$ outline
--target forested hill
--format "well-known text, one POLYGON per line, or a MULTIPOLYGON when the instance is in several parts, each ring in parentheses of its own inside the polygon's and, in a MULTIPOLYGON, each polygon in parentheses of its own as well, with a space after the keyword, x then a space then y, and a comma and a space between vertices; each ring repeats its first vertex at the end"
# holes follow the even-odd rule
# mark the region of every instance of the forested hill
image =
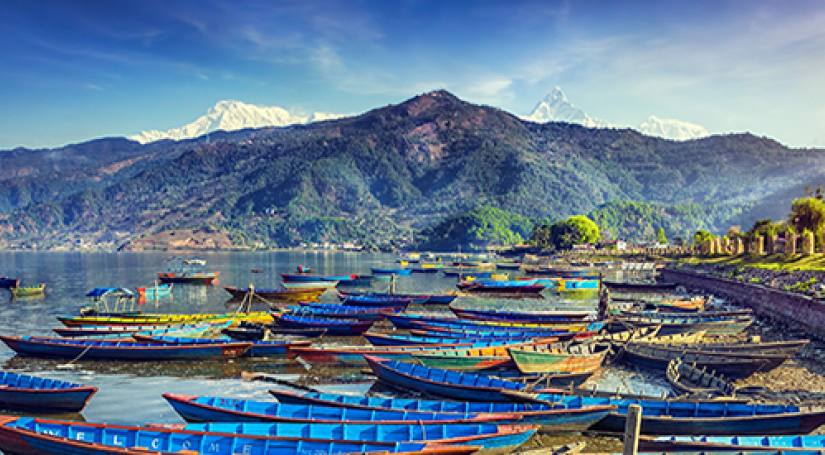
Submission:
MULTIPOLYGON (((4 171, 0 193, 0 245, 48 248, 84 244, 115 248, 125 244, 132 247, 175 230, 194 230, 202 236, 221 236, 224 245, 293 246, 301 242, 352 241, 382 246, 420 240, 423 228, 430 232, 444 222, 480 207, 499 207, 516 219, 550 219, 608 208, 603 217, 616 217, 616 201, 646 201, 664 219, 685 215, 712 228, 723 229, 732 223, 748 224, 750 214, 783 216, 788 200, 776 205, 777 198, 789 198, 798 186, 825 180, 825 153, 821 150, 792 150, 770 139, 740 134, 677 142, 645 136, 628 129, 593 129, 565 123, 529 123, 499 109, 467 103, 444 91, 435 91, 354 117, 299 126, 221 133, 183 142, 164 141, 142 145, 123 139, 103 139, 53 150, 0 152, 0 164, 4 171)), ((669 229, 694 229, 692 220, 667 225, 669 229)))

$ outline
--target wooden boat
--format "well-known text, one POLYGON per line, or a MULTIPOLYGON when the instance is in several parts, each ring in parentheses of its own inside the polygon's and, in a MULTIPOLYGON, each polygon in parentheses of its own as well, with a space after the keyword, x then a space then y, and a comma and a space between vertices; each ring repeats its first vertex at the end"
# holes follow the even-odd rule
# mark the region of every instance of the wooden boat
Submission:
POLYGON ((205 270, 206 260, 196 258, 184 259, 177 258, 170 261, 169 262, 167 271, 157 273, 158 280, 162 283, 168 283, 212 285, 217 281, 220 272, 211 272, 205 270))
POLYGON ((684 312, 703 312, 708 299, 704 297, 694 297, 687 299, 676 299, 651 302, 644 302, 645 307, 651 307, 659 309, 661 311, 684 312))
MULTIPOLYGON (((289 340, 260 340, 250 341, 251 347, 245 352, 243 356, 248 357, 264 357, 286 355, 289 349, 293 347, 303 347, 311 345, 311 340, 303 340, 291 339, 289 340)), ((147 335, 135 334, 134 337, 136 341, 150 343, 167 345, 212 344, 223 344, 232 340, 209 338, 202 338, 167 336, 147 335)))
POLYGON ((540 284, 524 284, 517 282, 514 284, 508 281, 503 282, 497 281, 487 281, 489 280, 479 281, 476 280, 472 281, 464 281, 457 284, 456 287, 463 292, 476 293, 499 294, 506 295, 536 295, 541 293, 546 287, 540 284))
POLYGON ((366 306, 389 307, 405 307, 413 302, 413 298, 390 295, 383 296, 371 295, 348 295, 342 302, 343 305, 354 306, 366 306))
POLYGON ((489 376, 427 367, 420 365, 366 355, 364 357, 373 372, 379 380, 393 387, 420 392, 425 394, 467 401, 499 401, 508 402, 515 401, 512 396, 503 392, 509 389, 517 391, 522 390, 525 386, 515 382, 502 380, 489 376))
POLYGON ((710 396, 730 396, 734 394, 735 390, 732 385, 711 371, 710 372, 703 368, 699 368, 692 364, 685 363, 680 359, 674 359, 669 362, 666 372, 666 377, 668 381, 674 389, 682 393, 693 395, 710 396))
POLYGON ((98 389, 92 386, 87 386, 54 379, 50 379, 7 371, 0 371, 0 408, 15 411, 33 411, 49 413, 80 412, 98 389))
POLYGON ((370 270, 373 275, 395 275, 404 276, 411 275, 413 269, 407 268, 375 268, 375 267, 370 270))
POLYGON ((353 274, 354 278, 347 280, 342 280, 338 282, 338 287, 370 287, 374 278, 372 275, 366 275, 358 274, 354 276, 353 274))
POLYGON ((769 355, 746 353, 716 352, 703 350, 700 345, 694 349, 684 345, 679 346, 649 343, 631 342, 626 344, 622 353, 622 359, 629 364, 665 371, 669 362, 677 358, 692 364, 714 370, 718 373, 734 378, 746 377, 758 371, 768 371, 778 366, 790 357, 785 354, 779 354, 769 355))
POLYGON ((13 297, 18 298, 24 297, 28 297, 41 296, 45 294, 45 284, 41 282, 38 286, 24 287, 20 286, 14 287, 9 289, 13 297))
POLYGON ((522 264, 518 262, 503 263, 501 262, 495 264, 496 269, 505 270, 520 270, 522 266, 522 264))
POLYGON ((614 318, 618 326, 625 327, 659 326, 659 334, 664 335, 679 333, 704 331, 708 335, 737 335, 753 324, 754 319, 749 316, 741 316, 710 318, 702 318, 684 317, 680 318, 668 317, 632 317, 620 316, 614 318))
POLYGON ((608 397, 588 397, 550 393, 540 390, 528 392, 528 385, 478 374, 464 373, 428 368, 396 361, 389 361, 367 356, 370 366, 381 381, 401 389, 412 390, 462 401, 527 402, 554 405, 573 403, 584 405, 611 405, 617 408, 593 426, 593 430, 622 433, 624 429, 627 411, 630 404, 642 405, 642 434, 793 434, 808 433, 825 423, 825 411, 800 412, 799 407, 786 405, 729 403, 709 401, 673 401, 642 399, 624 399, 608 397))
POLYGON ((440 330, 447 331, 456 330, 460 331, 467 330, 521 331, 528 330, 581 332, 586 331, 599 331, 605 323, 599 321, 589 322, 543 324, 529 323, 518 323, 499 321, 489 321, 439 317, 430 315, 404 313, 402 314, 385 314, 386 318, 397 328, 404 329, 440 330))
POLYGON ((499 310, 465 309, 455 307, 451 305, 450 310, 459 318, 486 321, 518 322, 537 323, 556 323, 579 322, 590 320, 595 318, 595 314, 591 311, 521 311, 499 310))
POLYGON ((537 345, 527 346, 508 347, 509 355, 519 371, 526 374, 539 373, 592 373, 600 369, 609 350, 605 346, 583 345, 570 346, 565 349, 553 348, 537 345))
POLYGON ((288 314, 274 314, 278 326, 290 328, 304 328, 325 329, 327 335, 341 336, 352 335, 359 335, 367 331, 372 326, 375 321, 371 320, 364 321, 355 319, 341 318, 312 317, 296 316, 288 314))
POLYGON ((167 360, 213 359, 230 358, 242 356, 253 345, 248 342, 230 342, 196 345, 164 345, 136 342, 82 340, 25 336, 4 336, 0 335, 0 339, 10 348, 22 356, 51 357, 78 359, 139 360, 144 361, 167 360))
POLYGON ((795 355, 803 348, 809 344, 811 340, 803 339, 798 340, 789 340, 772 342, 716 343, 703 343, 687 347, 690 349, 695 349, 710 352, 719 353, 742 354, 783 355, 787 357, 791 357, 795 355))
POLYGON ((282 280, 285 282, 339 282, 353 279, 356 276, 352 274, 340 275, 317 275, 302 273, 297 274, 281 274, 282 280))
MULTIPOLYGON (((675 401, 644 399, 627 399, 607 397, 574 397, 586 404, 607 403, 617 406, 616 410, 593 426, 591 430, 615 433, 622 433, 625 427, 627 410, 630 404, 639 404, 643 409, 641 427, 641 433, 651 435, 713 435, 746 434, 764 435, 809 433, 825 422, 825 411, 802 411, 796 406, 769 404, 752 404, 711 401, 675 401)), ((546 394, 527 394, 536 398, 537 402, 554 403, 571 399, 572 395, 546 394)), ((517 391, 514 395, 520 395, 517 391)))
POLYGON ((434 349, 451 349, 461 347, 467 348, 506 344, 506 342, 481 340, 474 342, 469 341, 437 344, 402 346, 366 346, 362 345, 350 346, 329 345, 302 347, 297 347, 290 349, 290 356, 298 356, 310 363, 332 363, 350 366, 360 366, 367 365, 364 355, 379 356, 383 358, 411 360, 413 354, 426 351, 430 352, 434 349))
POLYGON ((282 285, 285 289, 293 290, 298 289, 332 289, 338 286, 339 281, 307 281, 305 282, 283 282, 282 285))
POLYGON ((101 325, 97 325, 66 327, 53 328, 52 330, 60 336, 69 338, 88 337, 104 337, 113 336, 128 337, 132 334, 137 333, 155 333, 165 331, 205 331, 214 328, 221 327, 221 330, 225 328, 220 324, 201 324, 159 324, 137 325, 132 326, 128 325, 115 325, 109 326, 101 325))
POLYGON ((569 278, 565 278, 555 281, 555 291, 560 292, 590 291, 598 291, 600 287, 599 279, 569 278))
MULTIPOLYGON (((266 303, 284 301, 290 302, 311 301, 317 301, 321 295, 328 289, 324 288, 304 288, 290 289, 282 288, 278 289, 264 288, 254 288, 255 301, 266 303)), ((225 287, 223 288, 232 295, 232 299, 238 301, 242 300, 248 296, 250 290, 247 288, 225 287)))
POLYGON ((379 333, 372 333, 368 332, 363 335, 369 342, 375 346, 402 346, 435 344, 464 343, 484 340, 484 341, 523 342, 532 340, 539 337, 547 339, 552 338, 553 340, 560 341, 559 337, 554 337, 544 333, 535 336, 504 332, 500 334, 496 334, 471 336, 451 336, 447 334, 440 334, 436 332, 431 335, 427 335, 421 336, 415 332, 408 335, 402 335, 379 333))
POLYGON ((308 338, 315 338, 323 336, 326 332, 326 328, 294 328, 280 327, 273 325, 269 325, 246 323, 242 323, 236 327, 229 327, 222 330, 223 334, 237 340, 248 341, 263 340, 269 332, 274 335, 279 335, 296 336, 308 338))
POLYGON ((393 424, 415 424, 428 422, 446 424, 454 424, 492 422, 514 417, 512 415, 500 413, 441 413, 426 411, 403 411, 391 410, 378 412, 374 411, 321 406, 311 406, 273 402, 236 399, 222 397, 192 396, 164 393, 163 397, 181 417, 190 422, 278 422, 376 424, 384 425, 393 424))
POLYGON ((799 452, 812 453, 822 453, 825 449, 825 435, 791 435, 789 436, 664 436, 658 437, 642 436, 639 441, 639 449, 650 452, 669 452, 714 453, 727 452, 750 453, 795 453, 799 452))
POLYGON ((376 321, 383 318, 385 314, 403 311, 404 307, 343 306, 331 304, 305 303, 299 306, 291 306, 286 308, 287 313, 297 316, 313 317, 332 318, 345 318, 376 321))
MULTIPOLYGON (((280 435, 273 428, 261 429, 248 428, 251 434, 230 433, 228 426, 211 425, 216 431, 199 431, 194 427, 190 429, 173 426, 155 425, 142 427, 12 416, 0 416, 0 448, 5 453, 37 455, 89 455, 116 454, 127 455, 198 454, 232 455, 240 453, 299 455, 308 453, 339 454, 357 453, 366 454, 411 454, 453 455, 474 453, 481 448, 477 446, 418 442, 351 441, 280 435), (264 431, 277 434, 272 436, 264 431)), ((295 428, 291 433, 298 433, 300 429, 295 428)))
POLYGON ((464 348, 442 349, 430 351, 423 351, 412 354, 413 359, 425 366, 432 368, 439 368, 458 371, 477 371, 501 368, 513 365, 509 353, 510 348, 535 345, 547 345, 556 339, 545 340, 527 341, 522 340, 518 343, 476 348, 464 348))
POLYGON ((192 423, 184 425, 163 425, 167 428, 177 428, 194 431, 286 438, 310 439, 317 441, 333 441, 394 444, 410 442, 459 446, 469 446, 477 448, 479 454, 509 454, 529 440, 536 431, 536 425, 502 425, 487 423, 449 424, 451 425, 424 423, 420 425, 394 424, 388 425, 336 423, 292 423, 288 422, 262 423, 192 423))
POLYGON ((525 268, 525 273, 530 274, 544 274, 546 275, 564 278, 584 278, 589 279, 598 278, 599 274, 592 270, 587 268, 565 268, 543 267, 531 267, 529 268, 525 268))
POLYGON ((420 329, 409 329, 410 335, 425 337, 450 337, 458 339, 494 338, 507 339, 528 338, 551 337, 557 338, 560 341, 567 341, 573 339, 581 340, 588 339, 595 334, 592 332, 575 332, 563 330, 556 330, 521 328, 514 330, 499 330, 495 328, 486 329, 482 327, 476 328, 459 328, 432 326, 422 325, 420 329))
POLYGON ((4 288, 9 289, 18 287, 20 283, 20 278, 13 278, 4 276, 0 276, 0 288, 4 288))
POLYGON ((659 326, 649 326, 627 331, 595 335, 591 341, 595 343, 605 342, 609 343, 615 347, 621 348, 627 343, 633 341, 648 343, 652 343, 676 345, 692 345, 700 343, 704 340, 706 333, 703 331, 687 333, 677 333, 670 335, 658 335, 659 326))
POLYGON ((89 326, 93 325, 104 326, 119 326, 188 324, 205 322, 212 323, 232 322, 239 323, 244 321, 251 322, 260 322, 267 323, 272 322, 272 316, 267 312, 251 312, 247 313, 225 313, 221 314, 207 313, 183 314, 147 314, 143 313, 130 315, 112 316, 89 316, 57 317, 66 327, 89 326))
POLYGON ((608 287, 609 290, 616 292, 639 293, 659 293, 674 291, 678 285, 676 283, 664 282, 644 283, 622 282, 603 280, 603 284, 608 287))
POLYGON ((410 299, 412 303, 423 305, 447 305, 453 302, 458 296, 455 294, 408 294, 367 292, 349 292, 339 291, 339 297, 341 300, 345 300, 349 297, 354 296, 367 296, 382 297, 386 296, 404 298, 410 299))
MULTIPOLYGON (((474 321, 466 320, 461 322, 449 321, 442 322, 436 321, 419 321, 410 323, 412 330, 423 330, 433 332, 512 332, 517 333, 542 332, 549 333, 553 331, 553 335, 564 336, 557 332, 572 332, 583 335, 601 331, 605 324, 603 321, 572 323, 521 323, 490 321, 474 321)), ((391 318, 386 313, 384 317, 391 318)))
POLYGON ((516 415, 519 423, 541 426, 541 431, 584 431, 606 416, 613 407, 609 405, 585 406, 571 402, 554 406, 537 404, 515 403, 480 402, 394 398, 384 398, 313 392, 294 392, 286 390, 271 390, 270 392, 279 402, 296 404, 325 406, 378 411, 393 409, 398 410, 444 412, 504 413, 516 415))

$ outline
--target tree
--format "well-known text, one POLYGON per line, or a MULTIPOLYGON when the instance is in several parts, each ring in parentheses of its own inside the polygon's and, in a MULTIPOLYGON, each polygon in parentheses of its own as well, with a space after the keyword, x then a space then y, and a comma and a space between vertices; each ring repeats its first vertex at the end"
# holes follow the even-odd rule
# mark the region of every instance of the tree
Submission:
POLYGON ((662 245, 664 245, 668 244, 668 240, 665 231, 663 227, 659 227, 657 233, 657 242, 662 245))
POLYGON ((545 223, 539 225, 535 227, 531 235, 530 239, 530 243, 541 249, 548 249, 553 246, 551 238, 551 225, 545 223))
POLYGON ((568 249, 577 244, 594 243, 598 241, 600 237, 599 227, 596 223, 586 216, 582 215, 576 215, 554 224, 550 228, 550 236, 551 242, 556 249, 568 249))
POLYGON ((789 224, 798 232, 803 232, 807 229, 814 233, 816 237, 821 238, 825 228, 825 201, 818 198, 809 196, 796 199, 792 202, 791 211, 789 218, 789 224))
POLYGON ((694 237, 694 245, 700 245, 707 241, 711 240, 715 237, 711 233, 705 230, 700 229, 695 232, 694 237))

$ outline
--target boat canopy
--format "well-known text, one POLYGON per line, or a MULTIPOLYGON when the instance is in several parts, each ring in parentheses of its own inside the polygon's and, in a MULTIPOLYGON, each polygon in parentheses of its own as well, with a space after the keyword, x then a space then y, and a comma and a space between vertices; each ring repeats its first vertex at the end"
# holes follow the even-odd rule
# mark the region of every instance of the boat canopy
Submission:
POLYGON ((134 292, 129 289, 125 288, 111 287, 98 287, 89 291, 85 296, 95 298, 100 298, 105 296, 128 297, 134 297, 134 292))

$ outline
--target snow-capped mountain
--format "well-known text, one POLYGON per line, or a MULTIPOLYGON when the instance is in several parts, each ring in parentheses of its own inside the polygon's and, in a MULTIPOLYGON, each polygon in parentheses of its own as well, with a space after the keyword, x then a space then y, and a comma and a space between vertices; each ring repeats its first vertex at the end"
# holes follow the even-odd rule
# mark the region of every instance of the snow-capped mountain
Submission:
POLYGON ((557 121, 580 124, 589 127, 599 127, 608 126, 607 123, 593 117, 571 103, 567 98, 565 94, 560 87, 556 86, 550 93, 537 103, 533 110, 527 116, 523 116, 524 119, 540 123, 544 123, 552 121, 557 121))
POLYGON ((710 135, 705 127, 694 123, 673 119, 661 119, 651 115, 646 121, 642 122, 637 129, 644 134, 652 136, 656 136, 676 140, 688 140, 710 135))
MULTIPOLYGON (((556 86, 550 93, 537 103, 533 110, 527 115, 521 118, 539 123, 556 121, 580 124, 587 127, 621 127, 621 126, 601 120, 590 115, 570 102, 560 87, 556 86)), ((708 136, 709 132, 702 126, 697 124, 675 119, 663 119, 651 115, 648 119, 633 128, 644 134, 675 140, 688 140, 708 136)))
POLYGON ((164 139, 180 140, 193 138, 218 130, 230 131, 248 128, 257 128, 273 126, 285 126, 295 124, 301 124, 333 119, 343 117, 341 114, 317 112, 308 116, 292 113, 285 109, 278 106, 260 106, 233 100, 224 100, 217 103, 204 115, 184 126, 163 131, 157 130, 144 131, 128 138, 141 143, 146 143, 164 139))

